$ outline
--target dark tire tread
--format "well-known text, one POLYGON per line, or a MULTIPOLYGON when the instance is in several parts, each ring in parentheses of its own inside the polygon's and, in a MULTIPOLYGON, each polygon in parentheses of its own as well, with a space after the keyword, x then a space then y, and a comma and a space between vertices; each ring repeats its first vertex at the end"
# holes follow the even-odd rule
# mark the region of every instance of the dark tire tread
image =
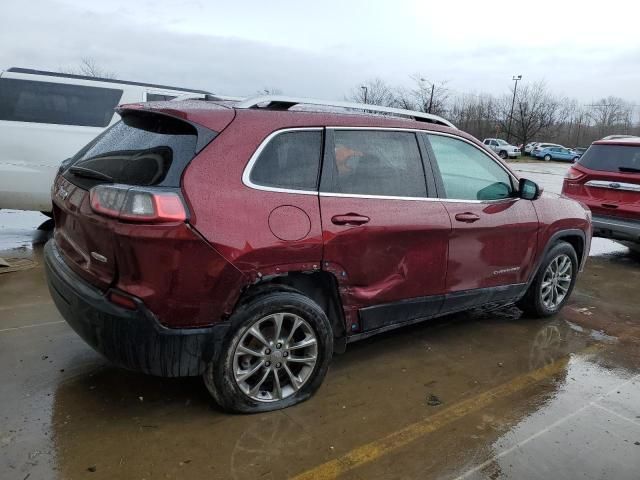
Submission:
POLYGON ((560 311, 570 296, 574 288, 577 276, 579 263, 575 249, 570 243, 563 241, 557 241, 549 250, 546 254, 538 270, 534 279, 522 299, 516 305, 523 311, 526 316, 536 318, 543 318, 551 316, 560 311), (572 280, 567 294, 561 304, 556 309, 550 310, 542 304, 540 293, 543 275, 550 262, 559 255, 564 253, 568 255, 572 263, 572 280))
POLYGON ((231 317, 232 326, 223 342, 220 350, 208 365, 203 377, 205 384, 217 404, 227 411, 238 413, 257 413, 282 409, 306 400, 319 388, 327 372, 333 353, 333 336, 330 323, 324 311, 313 301, 292 287, 276 288, 267 288, 241 301, 231 317), (246 328, 258 319, 277 311, 289 311, 300 315, 311 324, 315 331, 318 342, 318 362, 311 377, 296 394, 276 402, 258 402, 246 396, 236 385, 232 375, 233 350, 246 328))

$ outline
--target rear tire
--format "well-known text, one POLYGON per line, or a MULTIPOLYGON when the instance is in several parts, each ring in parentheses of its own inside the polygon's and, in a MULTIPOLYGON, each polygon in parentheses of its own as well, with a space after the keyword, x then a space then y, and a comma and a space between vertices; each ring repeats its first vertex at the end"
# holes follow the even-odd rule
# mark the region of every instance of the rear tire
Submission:
POLYGON ((575 250, 571 244, 560 240, 548 251, 524 297, 518 303, 518 307, 523 310, 526 315, 536 318, 550 317, 560 311, 570 296, 576 281, 578 269, 578 260, 575 250))
POLYGON ((544 157, 544 159, 547 163, 548 162, 553 158, 548 154, 547 153, 544 157))
POLYGON ((252 299, 238 307, 231 318, 232 326, 219 351, 208 365, 203 377, 206 386, 218 404, 227 411, 241 413, 256 413, 276 410, 288 407, 306 400, 319 388, 327 372, 333 352, 333 336, 330 323, 324 311, 312 300, 300 293, 286 291, 269 293, 252 299))

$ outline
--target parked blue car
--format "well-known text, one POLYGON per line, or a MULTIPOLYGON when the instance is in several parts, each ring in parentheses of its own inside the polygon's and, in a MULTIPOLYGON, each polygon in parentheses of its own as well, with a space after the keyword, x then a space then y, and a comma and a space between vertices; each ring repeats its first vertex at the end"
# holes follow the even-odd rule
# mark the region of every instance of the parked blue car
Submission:
POLYGON ((548 147, 534 152, 535 157, 544 159, 545 161, 556 160, 560 160, 573 162, 577 160, 581 155, 575 151, 568 148, 562 147, 548 147))

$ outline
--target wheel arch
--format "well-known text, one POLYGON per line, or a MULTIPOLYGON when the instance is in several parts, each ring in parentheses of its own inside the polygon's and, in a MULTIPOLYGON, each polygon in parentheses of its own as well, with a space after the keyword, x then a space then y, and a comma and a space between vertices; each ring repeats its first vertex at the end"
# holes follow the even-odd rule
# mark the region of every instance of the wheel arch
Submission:
POLYGON ((579 229, 566 229, 554 233, 547 241, 544 249, 538 259, 535 267, 528 282, 529 286, 535 278, 544 259, 551 248, 559 241, 564 241, 570 244, 575 249, 579 264, 579 269, 582 268, 587 258, 588 252, 585 252, 586 240, 586 236, 585 232, 579 229))
POLYGON ((276 292, 289 291, 300 293, 308 297, 320 306, 327 316, 332 327, 334 340, 334 353, 341 353, 346 346, 346 326, 342 303, 338 290, 338 282, 334 274, 321 270, 311 272, 301 271, 291 271, 263 277, 259 281, 248 286, 242 293, 238 301, 238 305, 251 301, 258 297, 276 292))

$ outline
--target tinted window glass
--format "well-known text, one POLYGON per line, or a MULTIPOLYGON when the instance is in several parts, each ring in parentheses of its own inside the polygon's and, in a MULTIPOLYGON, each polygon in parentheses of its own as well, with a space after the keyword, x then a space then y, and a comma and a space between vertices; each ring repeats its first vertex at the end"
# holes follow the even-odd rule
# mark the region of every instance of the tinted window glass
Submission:
POLYGON ((66 166, 71 168, 65 172, 65 177, 79 185, 89 188, 99 180, 85 177, 91 176, 91 172, 87 172, 83 175, 73 173, 74 167, 87 169, 112 178, 114 183, 121 183, 131 185, 156 185, 179 186, 180 178, 183 169, 194 156, 197 140, 197 133, 191 125, 170 117, 145 113, 124 115, 122 120, 107 130, 76 155, 66 166))
POLYGON ((347 131, 337 130, 335 134, 335 165, 333 165, 333 185, 329 187, 331 192, 373 195, 416 197, 426 197, 427 193, 420 153, 415 134, 408 132, 364 131, 347 131))
POLYGON ((251 171, 250 176, 251 182, 258 185, 280 188, 303 190, 316 190, 322 146, 322 131, 294 131, 281 133, 273 138, 262 151, 251 171))
POLYGON ((614 172, 619 172, 640 173, 640 146, 608 145, 591 145, 577 162, 587 168, 594 170, 614 172))
POLYGON ((513 193, 513 188, 510 177, 504 169, 488 156, 477 148, 466 142, 450 137, 435 135, 428 135, 442 178, 447 198, 470 200, 494 200, 510 197, 513 193))
POLYGON ((176 98, 176 96, 151 93, 147 93, 146 97, 146 101, 168 101, 172 100, 176 98))
POLYGON ((100 127, 106 127, 113 117, 114 111, 122 95, 122 90, 105 88, 13 79, 0 78, 0 120, 54 124, 100 127))

